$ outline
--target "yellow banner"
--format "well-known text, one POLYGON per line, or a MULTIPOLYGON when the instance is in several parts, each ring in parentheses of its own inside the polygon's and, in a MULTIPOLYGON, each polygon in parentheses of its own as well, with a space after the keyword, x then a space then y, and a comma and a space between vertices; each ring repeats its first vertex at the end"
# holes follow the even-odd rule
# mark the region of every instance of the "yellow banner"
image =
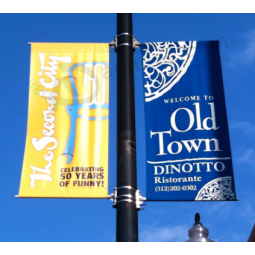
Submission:
POLYGON ((31 43, 31 58, 29 104, 28 120, 26 144, 20 188, 19 197, 65 197, 88 198, 106 198, 108 193, 108 133, 109 111, 109 44, 61 43, 31 43))

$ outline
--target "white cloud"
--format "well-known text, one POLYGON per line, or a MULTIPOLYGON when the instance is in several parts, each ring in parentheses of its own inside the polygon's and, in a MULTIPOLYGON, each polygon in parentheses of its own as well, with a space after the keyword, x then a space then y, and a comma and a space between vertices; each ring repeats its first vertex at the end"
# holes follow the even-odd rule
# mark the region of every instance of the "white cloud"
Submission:
POLYGON ((255 37, 255 30, 252 30, 254 31, 250 31, 246 36, 247 40, 247 43, 241 55, 245 58, 245 60, 249 62, 253 62, 255 59, 255 43, 254 45, 255 37))
POLYGON ((227 213, 228 213, 230 209, 229 210, 229 206, 226 206, 226 203, 221 201, 222 202, 216 202, 210 206, 209 210, 208 208, 208 213, 211 214, 215 214, 213 213, 217 212, 217 214, 227 215, 227 213))
POLYGON ((240 133, 245 134, 249 136, 252 136, 253 139, 255 135, 255 125, 254 125, 248 121, 231 121, 230 124, 230 128, 239 131, 237 132, 242 132, 240 133))
POLYGON ((246 64, 253 64, 255 61, 255 43, 254 45, 255 37, 255 30, 252 30, 245 34, 242 39, 243 39, 243 41, 238 48, 239 50, 238 50, 231 54, 232 61, 231 61, 234 66, 236 66, 236 64, 241 64, 239 63, 246 64))
POLYGON ((239 215, 241 218, 247 220, 248 222, 252 222, 251 227, 255 222, 254 223, 255 215, 255 199, 252 195, 251 197, 251 192, 244 189, 240 194, 242 198, 240 200, 242 204, 241 208, 237 208, 237 210, 240 210, 239 215))
POLYGON ((237 162, 242 164, 251 165, 249 166, 254 166, 255 163, 254 160, 255 151, 252 149, 245 149, 243 153, 242 151, 242 154, 237 158, 237 162))
POLYGON ((175 227, 160 227, 152 228, 148 230, 142 231, 140 235, 140 241, 143 242, 181 242, 185 241, 189 238, 188 235, 188 230, 189 230, 191 226, 177 226, 175 227))

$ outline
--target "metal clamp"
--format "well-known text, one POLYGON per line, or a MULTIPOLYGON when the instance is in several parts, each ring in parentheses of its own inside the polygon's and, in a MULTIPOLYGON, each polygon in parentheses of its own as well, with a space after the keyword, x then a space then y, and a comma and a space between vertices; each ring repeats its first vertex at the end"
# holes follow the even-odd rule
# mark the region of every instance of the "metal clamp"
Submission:
POLYGON ((136 208, 140 210, 144 209, 142 208, 141 207, 145 205, 144 202, 146 201, 146 197, 143 197, 140 192, 140 190, 136 190, 136 208))
POLYGON ((119 37, 123 35, 128 35, 133 37, 133 35, 127 32, 122 33, 115 36, 118 37, 119 37))
POLYGON ((141 46, 141 43, 136 40, 135 36, 128 33, 122 33, 120 34, 116 36, 115 36, 113 41, 109 43, 109 46, 115 49, 115 51, 118 47, 123 46, 127 46, 132 47, 135 51, 135 48, 137 48, 141 46), (128 43, 124 43, 119 45, 117 43, 117 38, 121 36, 123 36, 124 35, 128 35, 133 37, 132 45, 128 43))
POLYGON ((108 200, 109 198, 112 202, 113 200, 113 207, 116 208, 117 204, 121 202, 124 202, 135 203, 138 210, 139 210, 143 209, 141 207, 145 205, 144 202, 145 200, 146 202, 146 198, 141 195, 140 190, 136 190, 133 187, 129 186, 123 186, 114 188, 114 192, 112 194, 108 195, 108 200), (118 195, 118 189, 124 189, 122 188, 135 190, 135 195, 134 197, 132 194, 126 194, 118 195))

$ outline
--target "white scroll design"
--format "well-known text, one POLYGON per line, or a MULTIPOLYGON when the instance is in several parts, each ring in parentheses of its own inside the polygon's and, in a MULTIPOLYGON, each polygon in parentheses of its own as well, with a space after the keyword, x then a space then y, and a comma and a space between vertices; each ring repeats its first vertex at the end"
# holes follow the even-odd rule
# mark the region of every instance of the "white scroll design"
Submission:
POLYGON ((194 56, 196 49, 196 41, 191 41, 187 42, 183 41, 173 42, 151 43, 146 43, 147 48, 142 50, 145 51, 143 58, 143 66, 145 75, 146 83, 144 86, 146 88, 145 97, 145 101, 148 102, 160 97, 172 88, 181 78, 187 70, 194 56))
POLYGON ((209 182, 201 188, 196 197, 195 200, 221 200, 228 201, 235 200, 235 195, 233 191, 232 177, 230 176, 225 176, 227 177, 223 177, 215 179, 209 182))

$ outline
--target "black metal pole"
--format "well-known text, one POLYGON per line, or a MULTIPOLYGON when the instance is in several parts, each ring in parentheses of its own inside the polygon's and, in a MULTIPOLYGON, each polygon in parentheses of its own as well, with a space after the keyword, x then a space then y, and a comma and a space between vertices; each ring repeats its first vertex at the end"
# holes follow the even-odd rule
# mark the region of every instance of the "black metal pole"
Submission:
POLYGON ((138 211, 136 207, 137 174, 136 171, 136 145, 135 122, 134 82, 133 50, 132 14, 117 14, 117 44, 116 48, 117 56, 117 202, 116 207, 117 211, 116 220, 116 242, 138 242, 138 211))

